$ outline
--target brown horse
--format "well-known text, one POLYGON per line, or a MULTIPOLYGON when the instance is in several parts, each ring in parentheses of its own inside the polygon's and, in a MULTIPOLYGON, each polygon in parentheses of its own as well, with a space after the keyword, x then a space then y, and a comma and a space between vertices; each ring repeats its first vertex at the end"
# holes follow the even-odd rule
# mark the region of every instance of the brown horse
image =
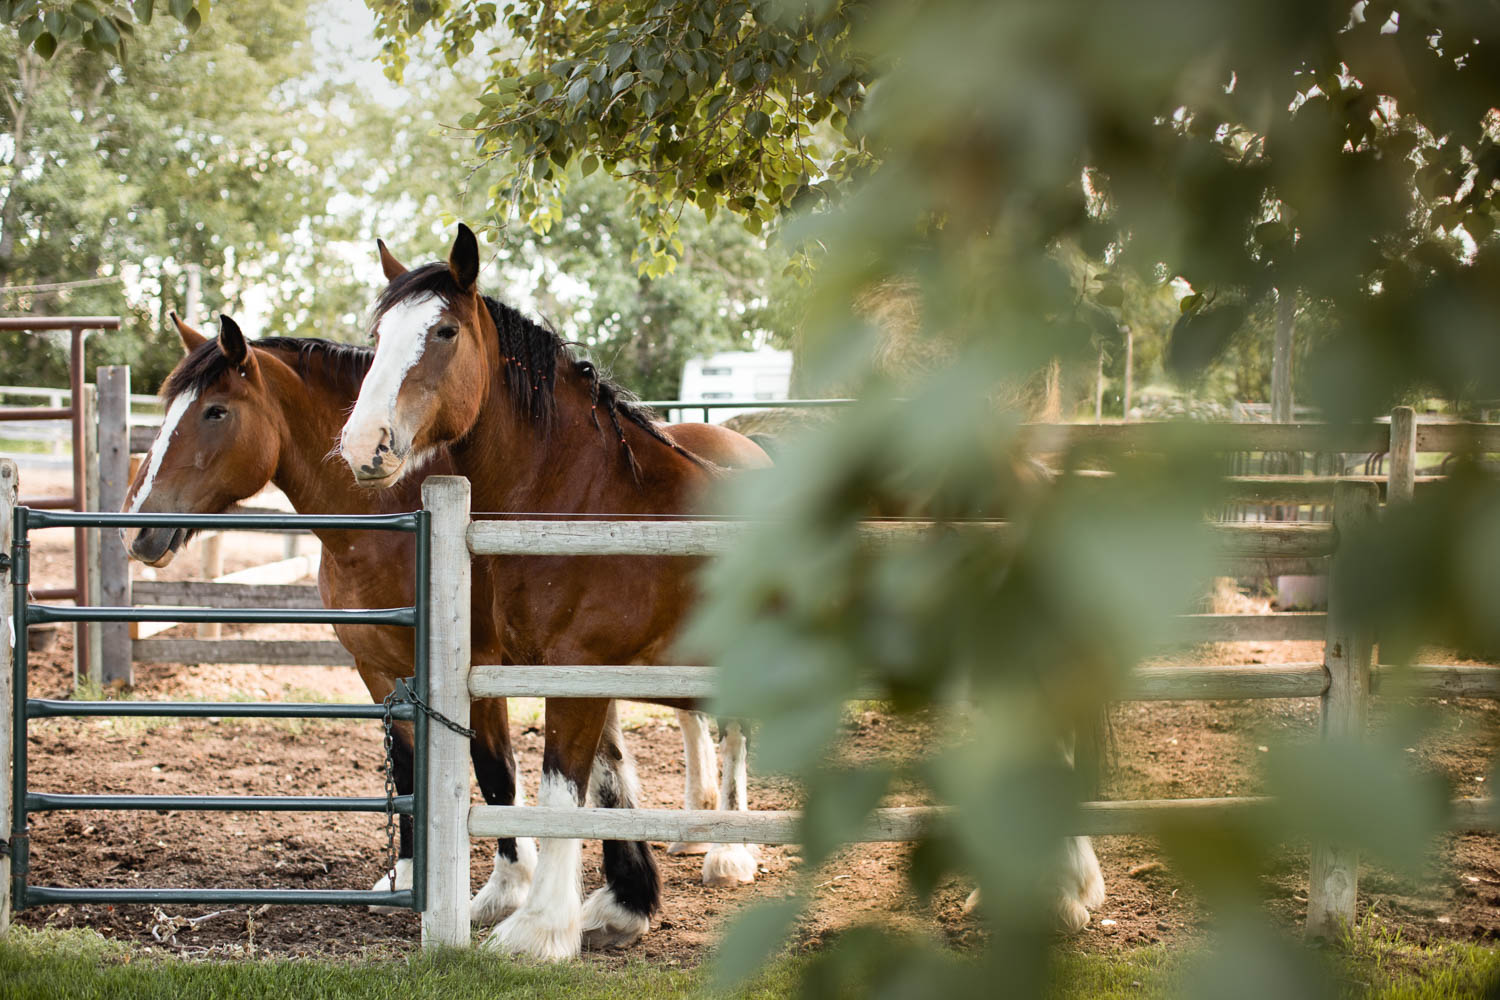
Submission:
MULTIPOLYGON (((217 513, 274 482, 302 513, 379 513, 412 510, 419 506, 420 476, 397 489, 379 492, 357 489, 341 466, 330 465, 329 450, 373 357, 368 349, 316 340, 277 338, 248 343, 232 320, 223 317, 220 338, 209 340, 173 316, 187 354, 163 386, 168 415, 126 499, 128 510, 217 513)), ((324 553, 318 582, 328 607, 406 606, 412 602, 412 537, 371 532, 319 531, 324 553)), ((508 805, 520 798, 504 700, 486 699, 474 703, 472 757, 481 790, 487 802, 508 805)), ((399 678, 412 674, 410 631, 392 627, 350 626, 337 629, 375 701, 385 698, 399 678)), ((494 923, 515 908, 525 896, 535 861, 534 841, 499 840, 494 873, 471 904, 471 918, 478 924, 494 923)), ((184 531, 145 528, 130 538, 130 555, 153 565, 164 565, 186 539, 184 531)), ((712 775, 717 765, 703 722, 685 714, 683 728, 691 790, 695 773, 712 775)), ((409 726, 399 726, 393 751, 398 791, 411 792, 412 758, 409 726)), ((610 718, 599 766, 631 767, 614 718, 610 718)), ((697 447, 718 447, 726 461, 753 461, 716 433, 687 429, 697 447)), ((411 826, 402 820, 396 886, 410 885, 411 826)), ((476 615, 475 650, 499 653, 487 616, 476 615)), ((452 472, 445 456, 436 453, 425 472, 452 472)))
MULTIPOLYGON (((555 334, 478 291, 479 252, 473 234, 462 225, 448 261, 406 270, 381 244, 381 259, 390 282, 374 312, 375 359, 341 437, 341 452, 361 484, 383 489, 399 483, 432 454, 446 448, 455 469, 471 480, 476 511, 631 514, 690 513, 720 471, 666 436, 628 396, 569 351, 555 334)), ((675 558, 512 557, 495 570, 493 614, 504 626, 506 655, 516 663, 663 664, 694 597, 695 560, 675 558)), ((527 899, 487 940, 489 946, 552 960, 577 954, 581 935, 604 934, 615 941, 629 940, 647 930, 658 892, 644 845, 605 846, 606 869, 613 861, 624 873, 580 905, 578 840, 548 839, 540 846, 537 872, 527 899)), ((541 804, 569 808, 582 806, 611 703, 605 699, 547 699, 541 804)), ((745 809, 745 737, 737 723, 723 726, 724 772, 720 808, 745 809)), ((755 872, 754 854, 743 845, 717 845, 705 857, 705 878, 749 880, 755 872)), ((592 788, 601 806, 629 806, 633 787, 592 788)))

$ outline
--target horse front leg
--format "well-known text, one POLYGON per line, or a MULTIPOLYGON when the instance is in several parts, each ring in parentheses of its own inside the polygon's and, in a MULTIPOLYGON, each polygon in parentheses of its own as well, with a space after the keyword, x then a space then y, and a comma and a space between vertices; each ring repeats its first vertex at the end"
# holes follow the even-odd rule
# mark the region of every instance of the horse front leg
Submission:
MULTIPOLYGON (((571 838, 544 838, 539 847, 536 869, 528 896, 518 909, 498 925, 484 944, 488 948, 554 962, 576 957, 580 951, 582 906, 579 891, 581 840, 571 838)), ((545 711, 545 744, 538 807, 574 810, 582 806, 610 704, 606 699, 548 699, 545 711)))
MULTIPOLYGON (((748 738, 744 725, 737 719, 720 720, 721 741, 720 748, 723 759, 720 794, 720 809, 748 812, 747 781, 748 738)), ((705 856, 701 878, 705 885, 723 887, 753 882, 758 868, 758 856, 754 846, 745 844, 715 844, 705 856)))
MULTIPOLYGON (((678 708, 676 715, 684 745, 685 775, 684 806, 685 810, 714 810, 719 807, 718 764, 709 730, 709 717, 704 713, 678 708)), ((667 847, 667 854, 672 856, 706 854, 712 845, 699 842, 674 842, 667 847)))
MULTIPOLYGON (((471 742, 471 758, 483 799, 490 805, 524 805, 524 797, 509 736, 507 707, 504 699, 484 699, 473 702, 471 716, 476 735, 471 742)), ((497 839, 493 873, 470 903, 470 922, 476 926, 491 926, 517 910, 529 891, 537 860, 537 844, 532 837, 497 839)))
MULTIPOLYGON (((636 943, 650 928, 650 920, 659 908, 661 887, 657 866, 648 844, 643 842, 605 840, 602 845, 603 865, 606 884, 587 897, 582 910, 582 945, 592 950, 623 947, 636 943)), ((589 796, 597 807, 635 809, 639 798, 639 784, 634 763, 622 735, 615 703, 611 703, 590 779, 589 796)))

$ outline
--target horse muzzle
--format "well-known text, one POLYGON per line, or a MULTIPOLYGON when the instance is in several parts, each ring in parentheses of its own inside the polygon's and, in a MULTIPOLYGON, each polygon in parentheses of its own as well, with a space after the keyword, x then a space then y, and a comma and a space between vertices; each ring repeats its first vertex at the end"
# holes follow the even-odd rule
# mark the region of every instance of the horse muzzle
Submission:
POLYGON ((340 446, 341 454, 353 473, 357 485, 372 488, 381 488, 394 484, 400 477, 410 452, 410 448, 399 448, 394 445, 394 436, 389 428, 380 428, 372 449, 368 441, 361 442, 356 436, 349 434, 346 427, 340 446))
POLYGON ((186 529, 166 527, 146 527, 138 530, 133 539, 129 541, 127 551, 131 558, 154 567, 162 567, 168 564, 185 541, 187 533, 186 529))

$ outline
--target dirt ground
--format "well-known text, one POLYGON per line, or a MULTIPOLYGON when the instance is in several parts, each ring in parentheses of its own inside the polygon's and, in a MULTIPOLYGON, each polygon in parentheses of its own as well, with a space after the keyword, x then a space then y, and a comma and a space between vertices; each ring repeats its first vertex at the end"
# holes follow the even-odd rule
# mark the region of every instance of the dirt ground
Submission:
MULTIPOLYGON (((380 874, 385 841, 382 817, 361 815, 82 812, 37 814, 31 821, 32 883, 71 886, 206 886, 368 888, 380 874)), ((40 791, 174 793, 382 795, 380 727, 372 723, 235 720, 95 720, 40 720, 30 726, 31 787, 40 791)), ((1253 793, 1264 757, 1316 733, 1316 702, 1291 701, 1129 703, 1113 711, 1117 758, 1109 798, 1215 796, 1253 793)), ((108 936, 189 955, 353 955, 409 949, 420 937, 417 917, 326 907, 41 906, 18 913, 17 921, 29 926, 91 927, 108 936)), ((1368 868, 1361 877, 1360 913, 1379 915, 1413 940, 1500 938, 1500 844, 1492 835, 1450 837, 1425 885, 1410 885, 1368 868)), ((847 850, 818 874, 818 902, 799 934, 811 947, 853 923, 870 920, 933 931, 958 944, 974 938, 979 927, 961 912, 968 887, 954 880, 924 909, 903 890, 904 845, 869 845, 847 850)), ((1112 836, 1095 840, 1110 895, 1070 947, 1108 951, 1154 942, 1186 943, 1201 921, 1193 899, 1148 839, 1112 836)), ((794 847, 762 847, 761 873, 753 887, 714 890, 699 884, 699 858, 672 858, 655 845, 664 880, 664 908, 647 937, 628 952, 588 956, 607 964, 636 957, 658 964, 695 964, 704 957, 726 919, 751 900, 788 893, 800 860, 794 847)), ((138 665, 136 699, 363 701, 366 695, 355 673, 345 668, 138 665)), ((1500 735, 1500 705, 1456 699, 1445 708, 1443 729, 1414 751, 1447 774, 1458 794, 1480 794, 1500 735)), ((666 711, 633 707, 626 713, 629 744, 637 759, 645 807, 679 806, 684 771, 680 738, 666 711)), ((925 741, 919 724, 865 710, 849 717, 851 754, 911 754, 925 741)), ((1266 889, 1272 911, 1294 927, 1306 913, 1306 852, 1290 850, 1266 889)), ((1224 663, 1304 662, 1322 657, 1318 643, 1241 643, 1201 651, 1204 659, 1224 663)), ((30 696, 66 697, 72 684, 71 636, 65 629, 52 649, 34 656, 30 696)), ((533 802, 542 749, 537 702, 525 702, 513 712, 518 757, 533 802)), ((70 555, 62 532, 36 542, 33 582, 66 577, 70 555)), ((789 780, 764 775, 751 777, 752 809, 795 808, 799 792, 789 780)), ((493 844, 475 841, 472 859, 475 888, 489 876, 493 844)), ((584 890, 602 884, 598 844, 585 845, 584 890)), ((191 560, 180 560, 168 572, 191 576, 191 560)), ((230 555, 226 569, 262 556, 230 555)))

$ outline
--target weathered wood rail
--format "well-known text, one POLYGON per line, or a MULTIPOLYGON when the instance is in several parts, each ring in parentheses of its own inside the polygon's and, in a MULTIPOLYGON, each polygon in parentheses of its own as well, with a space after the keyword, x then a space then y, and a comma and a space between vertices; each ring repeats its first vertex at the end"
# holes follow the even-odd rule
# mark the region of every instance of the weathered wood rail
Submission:
MULTIPOLYGON (((1138 667, 1113 695, 1123 700, 1319 698, 1325 734, 1362 734, 1371 695, 1500 698, 1500 667, 1424 665, 1402 670, 1375 667, 1374 636, 1363 631, 1351 609, 1335 606, 1327 614, 1183 615, 1176 636, 1182 642, 1322 640, 1323 661, 1262 666, 1212 665, 1138 667)), ((451 636, 468 636, 469 597, 466 587, 452 587, 473 555, 640 556, 710 556, 744 539, 753 526, 734 521, 650 520, 471 519, 467 480, 435 476, 424 486, 424 504, 433 511, 434 537, 433 613, 448 621, 451 636)), ((445 861, 455 868, 454 885, 468 886, 468 850, 452 838, 456 828, 473 837, 525 836, 767 843, 797 842, 798 816, 788 812, 714 812, 470 806, 450 795, 431 804, 432 843, 453 843, 445 861)), ((434 639, 432 678, 447 675, 445 714, 465 708, 467 698, 518 696, 657 698, 709 698, 714 693, 714 670, 704 666, 471 665, 465 643, 449 640, 443 652, 434 639)), ((1246 523, 1214 526, 1223 560, 1331 559, 1334 574, 1341 572, 1338 539, 1378 515, 1381 489, 1369 479, 1339 481, 1331 491, 1336 521, 1325 525, 1246 523)), ((1083 803, 1076 828, 1079 834, 1150 834, 1180 816, 1207 823, 1268 806, 1264 797, 1083 803)), ((1354 919, 1358 861, 1355 851, 1339 844, 1313 844, 1308 934, 1327 936, 1354 919)), ((1011 528, 1002 522, 940 524, 898 521, 863 523, 858 530, 867 545, 919 544, 935 532, 970 533, 1003 540, 1011 528)), ((914 840, 939 812, 932 808, 875 809, 860 838, 870 840, 914 840)), ((467 943, 467 894, 457 890, 453 896, 434 895, 428 905, 445 909, 436 943, 467 943)), ((1454 427, 1432 436, 1446 445, 1495 448, 1500 435, 1487 427, 1454 427)), ((1301 436, 1257 426, 1234 447, 1306 448, 1301 436)), ((1493 820, 1486 800, 1461 800, 1452 807, 1456 826, 1487 829, 1493 820)), ((1391 503, 1409 502, 1415 483, 1414 462, 1392 462, 1391 503)), ((462 740, 440 727, 431 727, 432 749, 462 771, 462 740)), ((1355 431, 1357 444, 1379 446, 1385 427, 1355 431)), ((1398 416, 1396 427, 1412 450, 1417 438, 1398 416)))

